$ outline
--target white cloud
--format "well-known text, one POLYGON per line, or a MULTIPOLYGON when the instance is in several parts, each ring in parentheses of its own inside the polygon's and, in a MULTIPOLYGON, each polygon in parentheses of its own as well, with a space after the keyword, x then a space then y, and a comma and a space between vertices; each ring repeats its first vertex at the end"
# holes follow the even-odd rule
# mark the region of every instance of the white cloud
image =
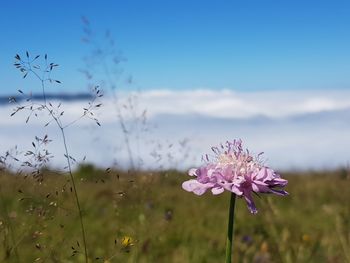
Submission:
MULTIPOLYGON (((216 91, 210 90, 177 91, 165 90, 151 90, 137 94, 137 108, 140 113, 146 108, 151 126, 150 132, 142 133, 138 142, 135 135, 131 141, 133 152, 141 157, 148 167, 157 167, 161 164, 168 166, 180 165, 186 167, 192 164, 199 164, 201 154, 206 153, 211 145, 234 138, 242 138, 254 152, 264 151, 271 165, 278 168, 329 168, 346 165, 350 158, 350 142, 348 138, 350 131, 349 119, 350 115, 350 91, 345 90, 325 91, 280 91, 258 92, 235 92, 227 90, 216 91), (189 157, 184 158, 186 149, 179 142, 188 137, 189 157), (161 160, 157 159, 154 150, 161 155, 161 160)), ((88 160, 100 165, 110 166, 115 156, 120 164, 128 164, 128 156, 123 143, 124 141, 116 115, 115 106, 112 100, 107 99, 97 115, 102 124, 101 128, 95 129, 93 123, 85 120, 67 129, 68 141, 72 154, 78 158, 87 155, 88 160)), ((51 147, 56 156, 53 163, 62 164, 64 160, 60 138, 54 126, 44 127, 45 121, 33 118, 27 125, 24 123, 26 115, 21 113, 12 117, 10 115, 12 106, 0 107, 0 129, 1 153, 17 144, 27 150, 30 146, 34 136, 48 134, 54 141, 51 147)), ((83 102, 72 102, 62 105, 65 111, 64 120, 67 124, 82 114, 83 102)), ((127 94, 119 94, 120 103, 127 103, 127 94)), ((132 115, 129 111, 127 121, 132 115)))
MULTIPOLYGON (((222 118, 248 118, 256 116, 264 116, 270 118, 282 118, 296 115, 312 113, 324 111, 340 110, 350 108, 350 92, 345 90, 325 91, 280 91, 258 92, 236 92, 228 90, 219 90, 221 91, 207 90, 177 91, 162 90, 151 90, 142 92, 138 94, 141 108, 147 108, 150 115, 153 116, 164 114, 198 114, 206 116, 222 118)), ((122 101, 124 96, 121 93, 122 101)))

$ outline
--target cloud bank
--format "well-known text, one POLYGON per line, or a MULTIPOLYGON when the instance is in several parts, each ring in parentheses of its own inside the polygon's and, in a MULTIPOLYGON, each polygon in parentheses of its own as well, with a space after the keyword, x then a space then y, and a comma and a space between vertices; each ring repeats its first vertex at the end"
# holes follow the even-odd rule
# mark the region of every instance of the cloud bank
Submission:
MULTIPOLYGON (((141 114, 146 109, 148 122, 147 131, 132 132, 131 143, 134 155, 141 158, 144 167, 153 168, 161 166, 166 167, 184 168, 200 164, 200 157, 213 145, 235 138, 242 138, 253 152, 265 151, 267 159, 267 163, 280 169, 314 169, 333 168, 346 165, 350 159, 350 141, 348 137, 350 130, 350 92, 346 90, 322 91, 279 91, 257 92, 236 92, 228 90, 215 90, 201 90, 176 91, 168 90, 153 90, 129 94, 124 93, 118 94, 118 100, 124 113, 126 124, 135 130, 142 128, 132 125, 133 112, 141 114), (131 95, 133 110, 128 107, 131 95)), ((87 155, 89 161, 103 166, 110 166, 116 159, 119 165, 127 166, 129 162, 115 108, 115 101, 105 98, 104 105, 97 115, 103 127, 98 129, 90 122, 84 120, 67 129, 70 147, 76 157, 87 155)), ((64 162, 63 153, 60 149, 60 140, 53 126, 43 128, 45 120, 33 118, 26 126, 24 113, 9 117, 12 106, 0 107, 1 116, 0 123, 1 127, 0 136, 2 153, 16 144, 29 148, 34 136, 47 133, 54 139, 52 147, 56 156, 53 162, 60 165, 64 162)), ((66 102, 64 106, 66 114, 64 122, 68 123, 81 115, 84 102, 66 102)))

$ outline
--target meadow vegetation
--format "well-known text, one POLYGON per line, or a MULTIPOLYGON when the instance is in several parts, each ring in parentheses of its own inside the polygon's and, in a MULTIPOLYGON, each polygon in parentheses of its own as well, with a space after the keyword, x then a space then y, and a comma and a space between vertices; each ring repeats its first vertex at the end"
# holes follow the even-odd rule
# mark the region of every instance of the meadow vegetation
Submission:
MULTIPOLYGON (((143 141, 143 133, 147 131, 146 109, 138 109, 137 97, 131 98, 124 105, 115 94, 119 73, 120 58, 114 47, 114 41, 106 34, 108 47, 100 47, 93 36, 89 23, 86 19, 84 23, 85 40, 95 48, 90 56, 86 58, 86 68, 82 71, 86 76, 92 89, 92 99, 76 120, 69 122, 64 120, 65 112, 61 107, 46 100, 46 84, 62 82, 51 78, 51 71, 59 65, 48 61, 46 54, 40 64, 39 55, 32 57, 27 51, 25 56, 15 55, 15 67, 19 69, 25 79, 28 74, 38 80, 42 90, 42 101, 38 102, 18 89, 19 95, 26 99, 24 104, 19 103, 15 97, 9 99, 16 106, 11 116, 21 111, 29 113, 25 122, 35 117, 49 119, 45 125, 56 125, 57 133, 61 135, 67 166, 59 171, 48 170, 48 162, 53 157, 45 147, 51 141, 47 135, 42 138, 36 137, 31 151, 21 152, 15 147, 15 155, 8 151, 0 159, 0 262, 161 262, 185 263, 190 262, 207 263, 224 261, 228 207, 230 197, 228 193, 217 196, 209 194, 199 197, 183 190, 181 184, 189 178, 187 173, 173 170, 142 171, 138 150, 143 141), (104 69, 102 73, 104 81, 100 84, 111 91, 115 103, 116 119, 124 136, 120 142, 127 151, 131 170, 110 169, 102 170, 88 164, 81 165, 74 172, 72 167, 78 163, 69 153, 70 146, 66 142, 65 129, 83 118, 92 119, 97 125, 101 125, 93 113, 103 104, 98 101, 103 96, 94 74, 100 66, 104 69), (13 161, 22 169, 15 172, 6 159, 13 161), (29 161, 18 160, 22 152, 29 161)), ((253 263, 283 262, 287 263, 304 262, 350 262, 350 175, 347 169, 334 171, 312 172, 281 172, 282 177, 290 180, 286 189, 290 196, 276 198, 270 195, 255 198, 259 213, 252 216, 243 200, 238 199, 235 214, 233 262, 253 263)), ((160 155, 156 152, 152 155, 156 160, 160 155)), ((129 77, 127 83, 133 83, 129 77)))
MULTIPOLYGON (((81 202, 86 232, 89 262, 223 262, 225 251, 225 237, 229 194, 225 193, 219 196, 208 194, 198 197, 181 189, 181 183, 189 178, 185 173, 176 171, 128 172, 114 169, 100 170, 90 165, 84 165, 74 172, 81 202)), ((346 170, 325 172, 280 173, 290 181, 286 189, 291 194, 280 199, 270 195, 255 198, 259 212, 256 216, 250 214, 243 199, 237 200, 234 242, 234 262, 350 262, 350 177, 346 170)), ((79 217, 74 201, 75 197, 67 176, 47 170, 43 171, 43 180, 39 181, 30 176, 20 175, 2 171, 0 175, 0 262, 84 262, 84 250, 82 246, 79 217)))

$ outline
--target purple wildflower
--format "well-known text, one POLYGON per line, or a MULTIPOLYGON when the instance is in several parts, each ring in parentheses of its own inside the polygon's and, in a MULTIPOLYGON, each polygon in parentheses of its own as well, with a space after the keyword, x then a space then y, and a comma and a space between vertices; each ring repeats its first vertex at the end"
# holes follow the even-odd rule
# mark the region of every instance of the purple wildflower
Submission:
POLYGON ((207 163, 203 166, 199 168, 194 168, 189 170, 189 175, 196 178, 184 182, 181 187, 187 191, 200 195, 204 194, 209 188, 214 195, 220 194, 227 190, 245 199, 251 213, 256 214, 257 210, 252 197, 252 193, 271 193, 283 196, 289 194, 281 188, 287 185, 288 181, 282 178, 272 169, 263 165, 259 158, 262 153, 255 157, 250 154, 248 150, 243 151, 242 140, 235 140, 232 142, 227 142, 226 145, 220 145, 220 147, 211 147, 215 155, 212 161, 206 156, 207 163))

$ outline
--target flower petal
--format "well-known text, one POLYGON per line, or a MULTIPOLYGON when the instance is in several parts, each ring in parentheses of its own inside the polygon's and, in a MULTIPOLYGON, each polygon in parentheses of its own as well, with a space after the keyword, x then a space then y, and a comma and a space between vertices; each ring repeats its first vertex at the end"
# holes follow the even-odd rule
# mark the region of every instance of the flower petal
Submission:
POLYGON ((252 182, 252 187, 253 191, 259 193, 257 192, 262 193, 266 193, 270 192, 270 189, 268 185, 262 182, 258 181, 257 182, 256 180, 252 182))
POLYGON ((197 168, 192 168, 188 171, 188 175, 193 176, 197 176, 197 168))
POLYGON ((215 195, 216 195, 220 194, 224 192, 224 188, 219 186, 220 187, 215 187, 211 189, 211 192, 215 195))
POLYGON ((192 179, 193 180, 189 180, 182 183, 182 188, 185 190, 189 192, 192 192, 198 195, 203 195, 207 190, 208 189, 213 186, 210 184, 204 184, 200 183, 196 180, 192 179))
POLYGON ((245 194, 243 195, 246 201, 248 208, 252 214, 256 214, 258 211, 253 200, 252 195, 251 197, 251 192, 245 192, 247 193, 243 193, 245 194))
POLYGON ((289 195, 289 193, 283 190, 274 189, 270 189, 271 193, 275 193, 274 194, 282 196, 289 195))

